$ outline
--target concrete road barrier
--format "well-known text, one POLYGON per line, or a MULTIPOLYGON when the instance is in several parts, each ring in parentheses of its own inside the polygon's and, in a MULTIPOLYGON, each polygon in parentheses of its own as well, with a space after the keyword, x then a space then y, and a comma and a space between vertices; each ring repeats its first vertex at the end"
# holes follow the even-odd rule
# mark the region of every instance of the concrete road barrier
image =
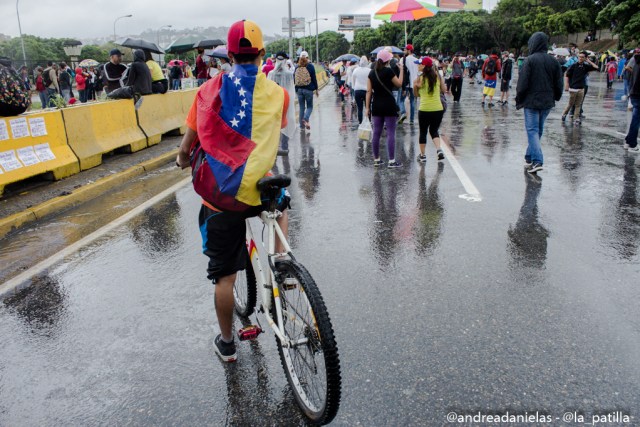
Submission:
POLYGON ((36 113, 23 114, 19 116, 0 118, 0 196, 6 185, 44 174, 56 180, 78 173, 80 169, 78 159, 68 144, 64 123, 61 111, 40 111, 36 113))
POLYGON ((138 123, 140 127, 147 137, 147 142, 150 147, 160 142, 163 134, 171 133, 183 135, 185 131, 185 120, 187 113, 184 112, 183 103, 184 96, 182 92, 176 91, 171 91, 164 94, 158 94, 145 96, 141 106, 136 112, 138 123))
POLYGON ((123 149, 129 152, 135 152, 147 147, 147 137, 138 125, 133 100, 118 100, 71 107, 62 110, 69 144, 80 161, 80 170, 86 170, 102 164, 102 156, 117 149, 123 149))

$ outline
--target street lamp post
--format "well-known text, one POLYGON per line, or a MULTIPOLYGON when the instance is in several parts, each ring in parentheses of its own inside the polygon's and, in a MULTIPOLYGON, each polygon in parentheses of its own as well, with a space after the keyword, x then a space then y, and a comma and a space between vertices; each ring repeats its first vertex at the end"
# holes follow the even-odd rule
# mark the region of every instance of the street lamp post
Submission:
MULTIPOLYGON (((162 47, 160 45, 160 31, 164 28, 172 28, 172 25, 162 25, 157 31, 157 41, 158 47, 162 47)), ((159 56, 161 67, 163 64, 164 56, 165 55, 161 54, 159 56)))
POLYGON ((22 35, 20 19, 19 12, 19 0, 16 0, 16 9, 20 35, 21 43, 21 47, 23 55, 24 64, 25 66, 27 65, 26 54, 24 44, 24 40, 22 35))
POLYGON ((293 46, 292 25, 292 11, 291 0, 288 0, 288 13, 289 45, 289 56, 290 58, 294 58, 293 53, 293 46))
POLYGON ((113 28, 114 42, 116 41, 116 25, 117 21, 123 18, 128 18, 134 16, 131 14, 127 15, 124 15, 119 17, 114 20, 113 28))

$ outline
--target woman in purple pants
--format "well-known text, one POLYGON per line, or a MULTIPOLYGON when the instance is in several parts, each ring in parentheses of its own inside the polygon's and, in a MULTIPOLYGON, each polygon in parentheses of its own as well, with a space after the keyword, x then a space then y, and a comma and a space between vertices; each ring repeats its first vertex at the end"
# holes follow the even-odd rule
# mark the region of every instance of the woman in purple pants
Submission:
POLYGON ((397 168, 401 166, 395 159, 395 134, 398 111, 397 104, 392 92, 401 88, 404 74, 401 61, 397 64, 400 69, 399 78, 389 66, 393 55, 388 51, 384 49, 379 52, 373 69, 369 75, 366 99, 365 116, 372 117, 373 133, 372 141, 375 167, 382 166, 382 161, 380 157, 380 140, 383 129, 386 125, 387 136, 388 164, 388 168, 397 168))

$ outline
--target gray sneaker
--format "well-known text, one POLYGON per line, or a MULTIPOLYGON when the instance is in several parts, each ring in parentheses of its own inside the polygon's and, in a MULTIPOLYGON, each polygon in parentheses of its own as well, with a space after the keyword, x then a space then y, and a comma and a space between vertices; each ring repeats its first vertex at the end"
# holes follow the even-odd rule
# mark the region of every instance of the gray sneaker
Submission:
POLYGON ((214 338, 214 349, 216 353, 221 359, 224 362, 235 362, 237 359, 236 347, 234 342, 229 343, 225 343, 222 339, 220 334, 214 338))
POLYGON ((543 169, 543 165, 539 163, 535 163, 531 165, 527 170, 528 173, 533 174, 537 173, 538 171, 542 171, 543 169))

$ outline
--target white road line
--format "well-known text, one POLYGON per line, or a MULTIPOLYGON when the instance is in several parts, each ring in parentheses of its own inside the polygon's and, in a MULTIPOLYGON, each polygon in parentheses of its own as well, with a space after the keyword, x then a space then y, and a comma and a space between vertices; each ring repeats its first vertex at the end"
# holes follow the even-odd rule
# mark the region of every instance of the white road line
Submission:
POLYGON ((178 190, 191 181, 191 178, 187 178, 167 189, 108 224, 79 240, 48 258, 0 285, 0 299, 20 287, 27 282, 34 276, 46 270, 89 244, 127 222, 147 209, 178 190))
POLYGON ((462 184, 466 192, 466 194, 459 195, 460 198, 472 202, 478 202, 482 201, 482 197, 480 193, 451 151, 448 146, 448 142, 441 136, 442 142, 441 147, 448 161, 462 184))

